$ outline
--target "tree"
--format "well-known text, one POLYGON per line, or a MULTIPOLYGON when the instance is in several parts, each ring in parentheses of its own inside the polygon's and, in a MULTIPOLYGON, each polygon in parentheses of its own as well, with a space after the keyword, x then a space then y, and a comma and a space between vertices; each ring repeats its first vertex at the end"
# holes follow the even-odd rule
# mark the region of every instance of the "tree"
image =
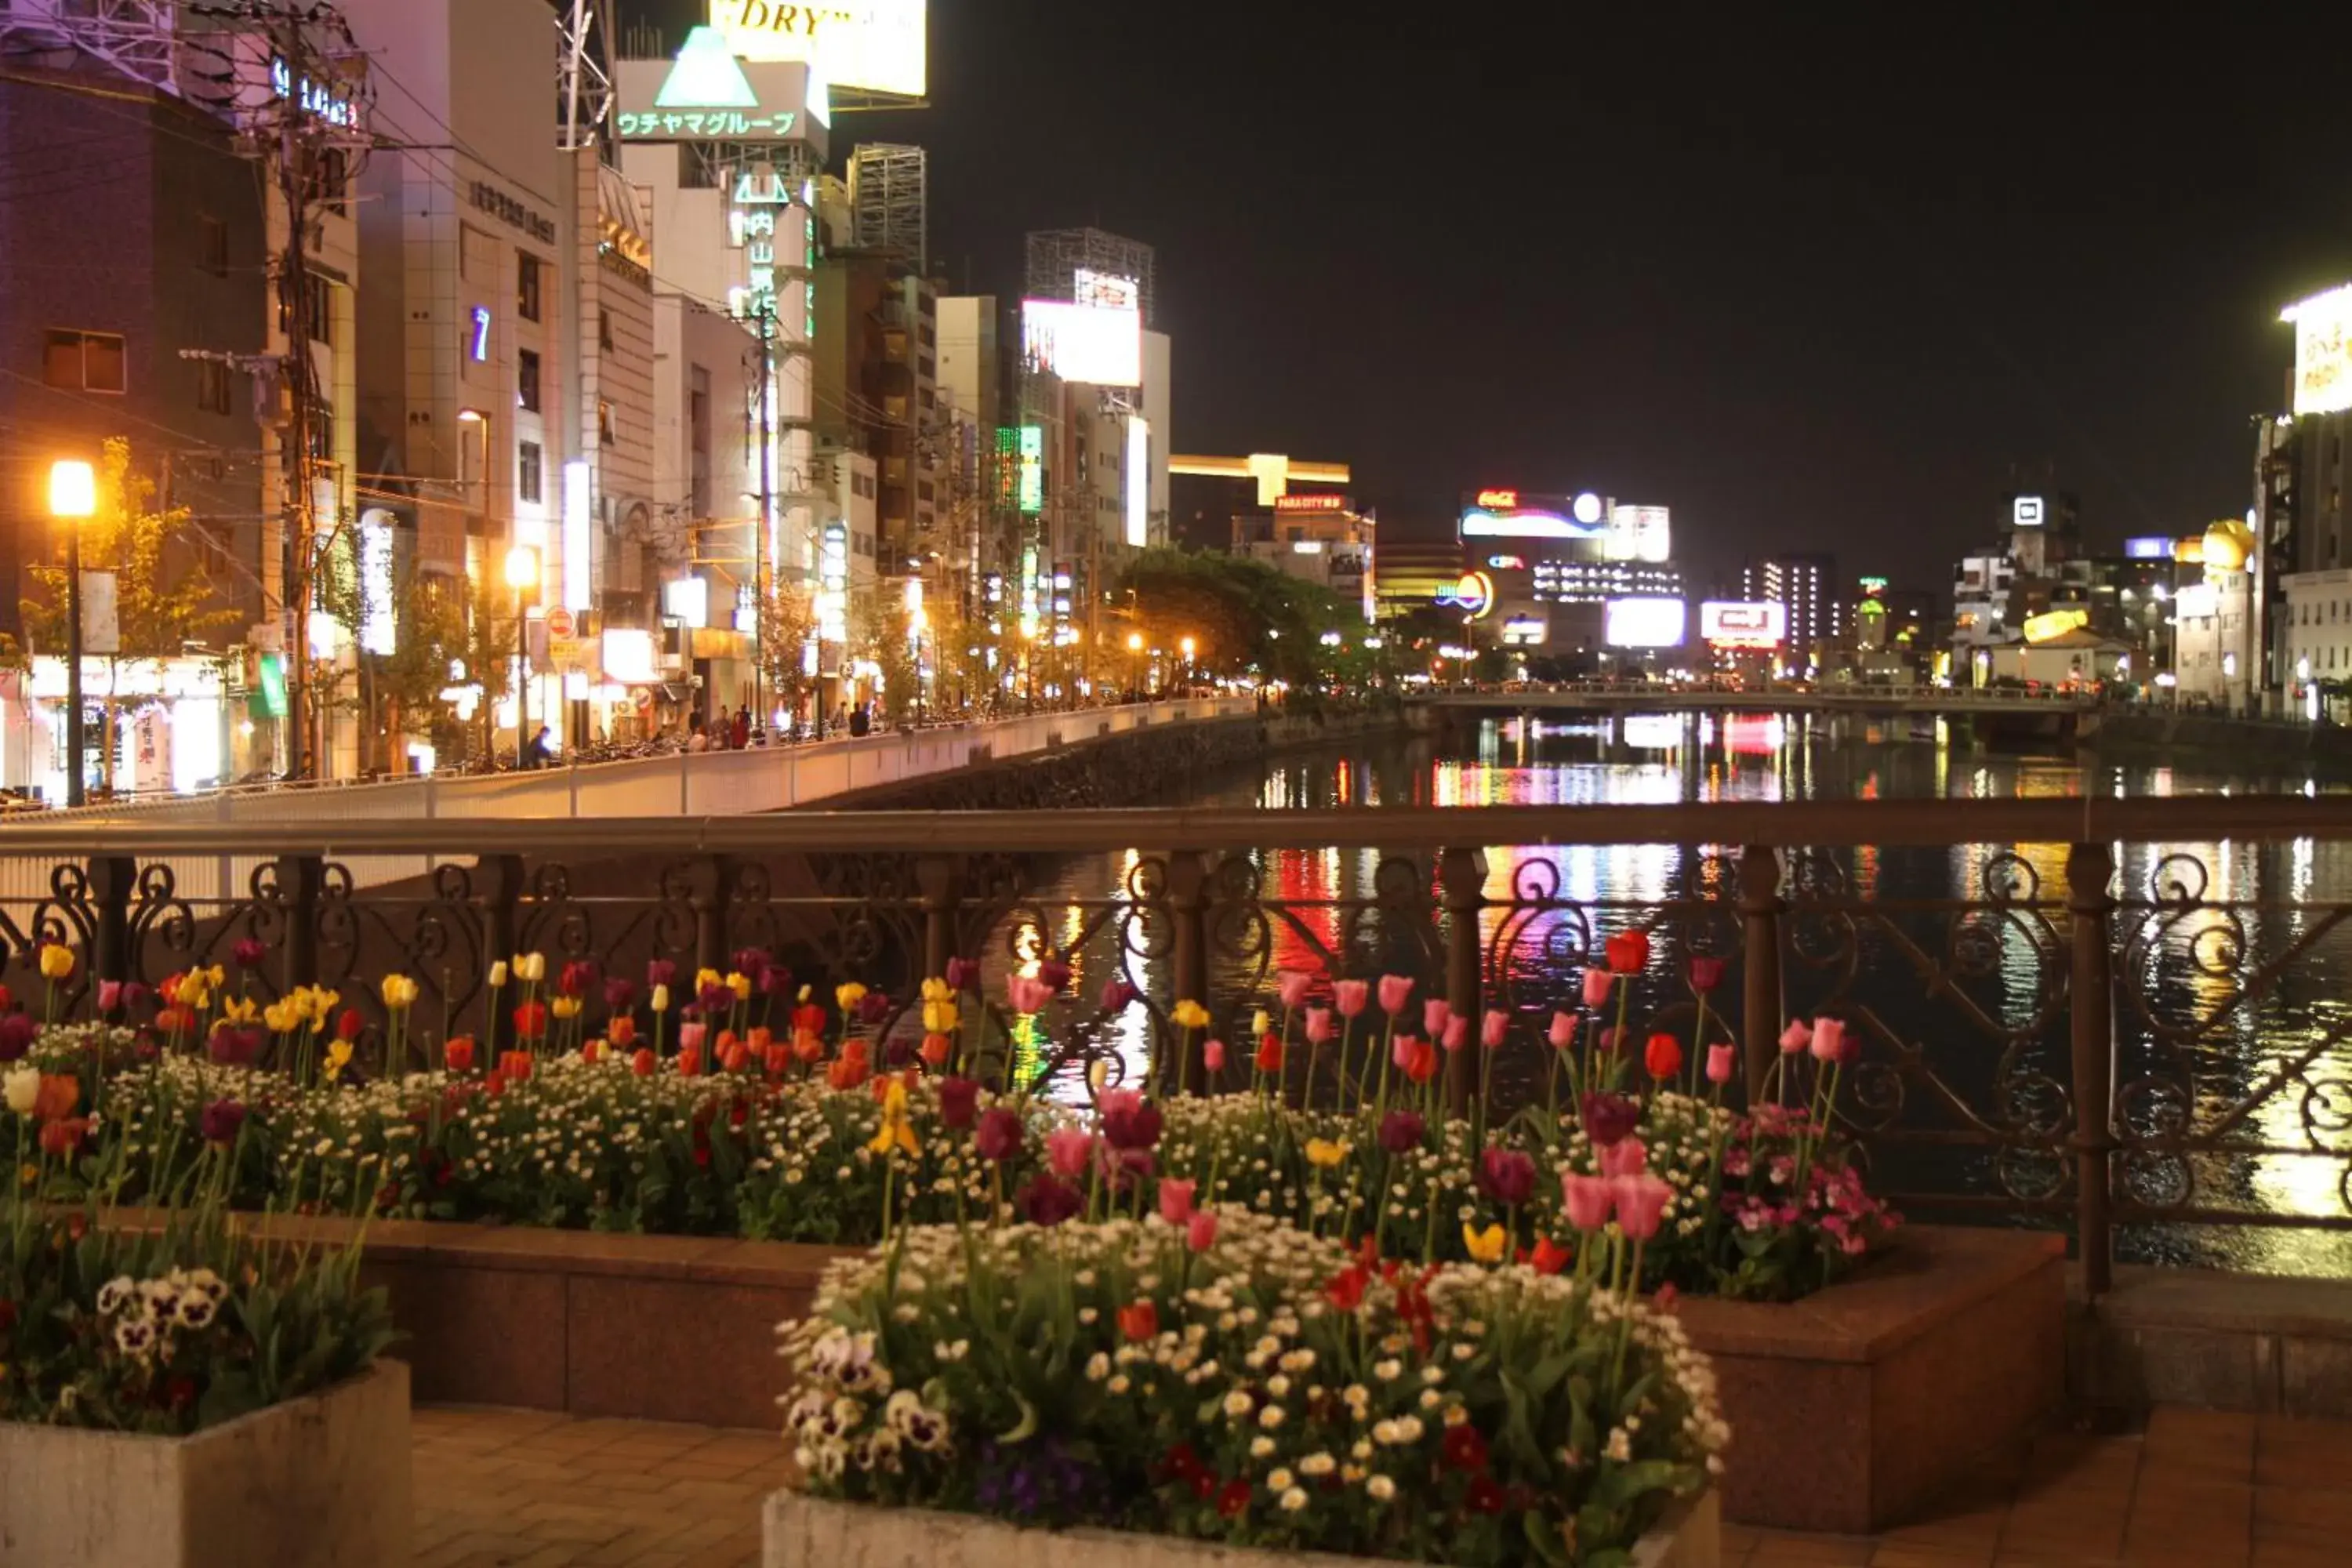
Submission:
POLYGON ((815 681, 806 668, 806 649, 816 635, 818 624, 813 592, 805 584, 780 582, 772 584, 760 603, 758 654, 762 676, 772 701, 787 708, 797 718, 802 703, 814 689, 815 681))
POLYGON ((1132 595, 1137 622, 1154 646, 1171 648, 1188 635, 1196 640, 1195 662, 1202 670, 1236 675, 1253 672, 1298 686, 1328 678, 1334 670, 1333 649, 1321 639, 1329 632, 1348 642, 1359 641, 1365 630, 1360 611, 1328 589, 1254 559, 1158 547, 1139 554, 1120 580, 1120 594, 1132 595))
POLYGON ((382 709, 384 732, 427 733, 438 751, 456 751, 463 732, 455 709, 443 693, 462 684, 481 686, 485 751, 489 746, 488 712, 510 689, 517 627, 510 611, 491 603, 488 591, 460 579, 419 576, 398 596, 402 613, 393 651, 387 655, 366 655, 373 691, 382 709), (452 673, 461 667, 466 674, 461 682, 452 673))
MULTIPOLYGON (((200 559, 170 549, 172 541, 192 531, 188 509, 154 510, 154 483, 133 470, 131 445, 121 438, 106 441, 97 470, 97 507, 92 516, 79 523, 85 587, 90 573, 114 574, 118 641, 109 658, 109 693, 120 688, 122 664, 155 663, 205 650, 211 636, 237 620, 236 612, 217 603, 215 585, 200 559)), ((21 601, 29 647, 63 654, 68 646, 69 588, 61 532, 57 542, 59 559, 27 568, 36 593, 21 601)), ((111 787, 116 699, 109 695, 100 752, 106 783, 111 787)))

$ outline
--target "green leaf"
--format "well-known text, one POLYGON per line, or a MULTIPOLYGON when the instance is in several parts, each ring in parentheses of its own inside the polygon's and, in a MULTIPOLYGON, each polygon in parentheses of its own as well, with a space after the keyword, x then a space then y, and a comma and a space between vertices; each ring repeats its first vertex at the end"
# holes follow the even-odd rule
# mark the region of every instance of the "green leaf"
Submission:
POLYGON ((1012 1428, 998 1435, 998 1441, 1008 1444, 1024 1443, 1036 1433, 1039 1424, 1038 1410, 1026 1397, 1016 1392, 1013 1396, 1018 1403, 1022 1414, 1020 1421, 1012 1428))

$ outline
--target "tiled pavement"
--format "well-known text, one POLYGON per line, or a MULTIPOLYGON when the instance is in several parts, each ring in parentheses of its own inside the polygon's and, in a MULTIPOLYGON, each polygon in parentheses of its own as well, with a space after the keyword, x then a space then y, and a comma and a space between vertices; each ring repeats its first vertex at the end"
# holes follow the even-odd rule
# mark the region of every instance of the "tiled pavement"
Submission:
MULTIPOLYGON (((1921 1522, 1873 1540, 1726 1529, 1725 1568, 2352 1568, 2352 1425, 2160 1409, 2144 1434, 2121 1437, 2055 1435, 1990 1468, 1921 1522)), ((776 1435, 501 1411, 426 1407, 415 1415, 417 1568, 739 1568, 757 1562, 759 1498, 782 1481, 786 1463, 776 1435)))

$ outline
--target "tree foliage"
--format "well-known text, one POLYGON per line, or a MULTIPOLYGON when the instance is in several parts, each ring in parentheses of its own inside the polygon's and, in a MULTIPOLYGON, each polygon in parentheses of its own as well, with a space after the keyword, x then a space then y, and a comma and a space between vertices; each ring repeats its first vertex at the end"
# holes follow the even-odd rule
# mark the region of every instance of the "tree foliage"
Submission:
POLYGON ((68 576, 64 563, 64 526, 79 526, 85 585, 89 574, 113 573, 120 636, 118 658, 145 661, 180 657, 238 618, 215 600, 215 585, 200 559, 166 559, 173 539, 190 531, 190 514, 184 507, 163 511, 154 510, 155 484, 132 468, 132 451, 126 439, 106 442, 97 470, 97 507, 94 515, 78 524, 60 524, 53 557, 27 567, 34 591, 20 605, 30 645, 43 652, 63 653, 68 642, 68 576))
POLYGON ((1342 653, 1322 643, 1324 634, 1337 631, 1352 651, 1366 631, 1360 610, 1330 590, 1257 560, 1163 547, 1146 551, 1130 565, 1118 584, 1121 597, 1130 595, 1138 621, 1155 647, 1174 647, 1188 635, 1196 641, 1195 661, 1202 671, 1236 676, 1252 672, 1300 686, 1331 677, 1342 653))

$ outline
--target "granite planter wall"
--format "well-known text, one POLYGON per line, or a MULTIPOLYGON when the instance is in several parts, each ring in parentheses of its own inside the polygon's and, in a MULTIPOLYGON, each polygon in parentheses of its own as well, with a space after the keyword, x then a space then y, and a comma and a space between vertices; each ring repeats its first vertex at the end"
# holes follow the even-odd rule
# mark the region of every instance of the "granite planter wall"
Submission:
MULTIPOLYGON (((1130 1568, 1331 1568, 1369 1560, 1330 1555, 1245 1549, 1176 1538, 1094 1530, 1055 1531, 1026 1530, 995 1521, 940 1511, 877 1508, 814 1499, 787 1489, 770 1494, 763 1511, 763 1568, 800 1568, 817 1563, 831 1568, 1094 1568, 1112 1561, 1130 1568)), ((1630 1568, 1717 1568, 1720 1553, 1717 1500, 1712 1490, 1677 1504, 1634 1548, 1630 1568)))
POLYGON ((2065 1387, 2065 1289, 2062 1238, 2016 1231, 1909 1226, 1888 1253, 1850 1279, 1796 1303, 1774 1305, 1685 1299, 1677 1309, 1692 1341, 1714 1359, 1723 1410, 1733 1434, 1723 1485, 1724 1516, 1736 1521, 1798 1530, 1864 1534, 1905 1522, 1925 1503, 1966 1475, 1983 1453, 2020 1438, 2063 1399, 2065 1387))
POLYGON ((410 1568, 412 1514, 408 1368, 390 1360, 318 1395, 270 1407, 182 1439, 0 1423, 0 1568, 410 1568))

